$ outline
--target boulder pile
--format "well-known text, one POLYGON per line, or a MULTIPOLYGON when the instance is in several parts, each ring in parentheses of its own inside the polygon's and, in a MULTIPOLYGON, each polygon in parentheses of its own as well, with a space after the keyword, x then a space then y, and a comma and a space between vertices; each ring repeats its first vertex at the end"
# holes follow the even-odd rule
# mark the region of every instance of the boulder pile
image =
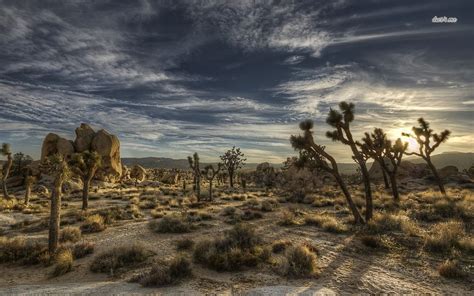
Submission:
POLYGON ((75 131, 76 135, 76 139, 73 141, 65 139, 54 133, 49 133, 44 139, 41 152, 41 161, 43 161, 49 156, 57 153, 69 158, 75 153, 80 153, 88 150, 91 151, 96 151, 102 158, 102 167, 96 172, 96 179, 109 182, 115 182, 121 179, 122 169, 120 154, 120 142, 118 137, 102 129, 96 132, 87 124, 82 123, 75 131))

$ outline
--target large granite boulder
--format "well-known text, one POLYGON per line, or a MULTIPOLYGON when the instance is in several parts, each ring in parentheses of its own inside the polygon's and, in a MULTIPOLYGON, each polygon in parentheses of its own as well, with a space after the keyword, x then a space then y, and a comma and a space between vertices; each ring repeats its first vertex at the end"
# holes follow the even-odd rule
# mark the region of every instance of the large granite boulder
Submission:
POLYGON ((139 165, 134 165, 131 170, 130 173, 130 178, 134 180, 135 182, 140 183, 146 180, 146 169, 139 165))
POLYGON ((41 161, 44 161, 46 157, 58 153, 68 158, 75 152, 74 146, 72 142, 59 136, 59 135, 53 133, 49 133, 45 138, 43 142, 41 153, 41 161))
POLYGON ((83 123, 75 130, 76 136, 76 140, 75 138, 74 144, 76 152, 83 152, 91 149, 91 147, 92 141, 95 135, 95 131, 88 125, 83 123))
POLYGON ((122 174, 122 168, 120 156, 120 143, 117 136, 113 135, 102 129, 96 132, 87 124, 82 124, 75 130, 76 138, 74 142, 63 138, 53 133, 48 134, 45 138, 43 142, 41 157, 41 161, 43 161, 49 156, 58 153, 68 158, 75 153, 80 153, 88 150, 91 151, 96 151, 102 158, 102 166, 97 172, 95 178, 103 181, 112 182, 119 181, 122 174))
POLYGON ((102 129, 97 132, 92 139, 91 148, 92 151, 96 151, 98 154, 102 156, 102 166, 97 173, 99 179, 106 181, 113 182, 117 181, 121 178, 122 170, 120 155, 120 143, 117 137, 113 135, 102 129))

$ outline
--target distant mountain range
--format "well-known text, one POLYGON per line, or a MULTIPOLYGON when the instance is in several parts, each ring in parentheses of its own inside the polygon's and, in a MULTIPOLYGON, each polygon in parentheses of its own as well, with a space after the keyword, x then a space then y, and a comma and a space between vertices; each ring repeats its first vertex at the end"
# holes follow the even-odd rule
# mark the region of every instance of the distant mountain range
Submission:
MULTIPOLYGON (((187 159, 158 158, 159 157, 146 157, 142 158, 122 158, 122 163, 128 167, 138 164, 146 168, 164 168, 168 169, 172 168, 183 169, 188 169, 189 165, 187 159)), ((436 167, 441 168, 450 165, 456 166, 460 171, 468 168, 474 164, 474 153, 450 152, 446 152, 432 156, 433 163, 436 167)), ((343 173, 347 174, 356 172, 357 165, 354 163, 339 163, 339 170, 343 173)), ((425 161, 418 157, 406 157, 405 160, 415 163, 422 163, 425 161)), ((243 169, 250 170, 255 169, 258 163, 247 163, 243 169)), ((282 166, 282 163, 272 163, 273 166, 277 168, 282 166)), ((201 167, 202 167, 211 163, 201 163, 201 167)))

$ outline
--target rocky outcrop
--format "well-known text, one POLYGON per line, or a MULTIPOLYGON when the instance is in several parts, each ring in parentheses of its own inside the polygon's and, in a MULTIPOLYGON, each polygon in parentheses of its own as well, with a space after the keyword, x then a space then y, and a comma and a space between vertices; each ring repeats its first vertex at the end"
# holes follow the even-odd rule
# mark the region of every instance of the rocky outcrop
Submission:
POLYGON ((45 138, 43 142, 41 153, 41 161, 44 161, 46 157, 58 153, 68 158, 75 152, 74 146, 72 142, 65 139, 54 133, 49 133, 45 138))
POLYGON ((120 142, 116 136, 109 133, 103 129, 96 132, 88 125, 83 123, 75 130, 76 136, 74 142, 63 138, 53 133, 48 134, 45 138, 43 142, 41 157, 41 161, 43 161, 49 156, 58 153, 65 156, 66 158, 70 158, 72 154, 87 151, 96 151, 102 158, 102 167, 96 172, 96 179, 109 182, 115 182, 119 180, 122 174, 122 168, 120 156, 120 142))
POLYGON ((130 178, 139 183, 145 181, 146 177, 146 169, 139 165, 134 165, 130 173, 130 178))
MULTIPOLYGON (((403 179, 407 178, 416 179, 423 178, 431 174, 428 166, 424 163, 417 164, 406 161, 402 161, 398 169, 397 174, 397 178, 403 179)), ((383 180, 383 176, 382 169, 378 162, 374 162, 371 167, 369 171, 370 178, 374 181, 377 180, 383 180)))

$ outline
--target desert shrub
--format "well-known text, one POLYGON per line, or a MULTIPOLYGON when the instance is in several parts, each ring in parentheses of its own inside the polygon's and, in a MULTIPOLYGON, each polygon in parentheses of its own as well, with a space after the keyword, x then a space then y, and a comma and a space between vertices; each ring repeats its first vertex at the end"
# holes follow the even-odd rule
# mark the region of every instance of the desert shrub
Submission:
POLYGON ((268 212, 269 212, 273 211, 274 207, 274 203, 273 205, 270 201, 266 200, 264 202, 263 200, 260 207, 261 211, 268 212))
POLYGON ((280 253, 287 249, 288 247, 292 245, 293 244, 289 241, 285 240, 281 240, 273 242, 272 247, 272 252, 275 253, 280 253))
POLYGON ((462 269, 460 265, 457 260, 451 260, 447 259, 446 261, 439 265, 438 270, 439 274, 444 277, 449 278, 455 279, 458 278, 463 278, 467 275, 466 274, 462 269))
POLYGON ((194 242, 193 240, 189 238, 184 238, 186 239, 181 239, 177 241, 176 242, 176 248, 179 250, 187 250, 192 249, 193 245, 194 247, 194 242))
POLYGON ((334 201, 333 199, 325 198, 317 198, 312 202, 312 206, 315 207, 323 207, 332 206, 334 205, 334 201))
POLYGON ((65 227, 61 230, 60 237, 60 241, 63 242, 76 242, 80 240, 82 235, 81 230, 79 227, 67 226, 69 227, 65 227))
POLYGON ((433 230, 431 234, 426 237, 425 243, 425 247, 428 251, 435 252, 446 252, 450 251, 454 247, 459 247, 459 242, 465 235, 463 224, 461 222, 453 221, 448 222, 444 222, 438 223, 433 226, 433 230))
POLYGON ((71 249, 67 248, 64 248, 59 250, 59 251, 55 256, 55 267, 53 271, 53 276, 59 276, 64 274, 72 270, 72 267, 74 258, 71 249))
POLYGON ((79 259, 84 257, 88 255, 93 253, 95 245, 93 243, 89 242, 79 242, 81 243, 77 243, 71 246, 71 248, 74 259, 79 259))
POLYGON ((164 212, 160 209, 155 208, 150 211, 151 216, 156 219, 161 218, 164 216, 164 212))
POLYGON ((297 225, 296 215, 293 211, 287 210, 283 210, 285 211, 282 211, 279 218, 278 225, 283 226, 288 226, 297 225))
POLYGON ((463 237, 465 238, 461 238, 458 242, 459 248, 464 251, 471 255, 474 254, 474 238, 470 237, 463 237))
POLYGON ((150 221, 149 226, 154 232, 161 233, 185 233, 191 231, 191 225, 182 218, 174 216, 166 216, 158 220, 150 221))
POLYGON ((376 213, 372 219, 367 225, 367 230, 372 233, 380 233, 398 231, 404 232, 406 234, 414 236, 418 235, 421 232, 417 224, 409 219, 408 217, 402 214, 376 213))
POLYGON ((237 210, 235 207, 227 207, 223 209, 222 214, 224 216, 230 216, 235 214, 237 210))
POLYGON ((362 243, 364 245, 371 248, 380 248, 382 245, 380 238, 381 237, 370 235, 364 235, 360 237, 360 240, 362 243))
POLYGON ((202 264, 212 269, 219 271, 229 271, 238 270, 244 267, 250 267, 258 265, 261 262, 267 261, 270 256, 270 250, 261 246, 259 237, 255 233, 254 229, 247 225, 242 224, 238 224, 230 230, 225 232, 224 237, 211 240, 200 241, 195 247, 193 255, 195 262, 202 264))
POLYGON ((244 211, 243 212, 241 215, 241 220, 247 221, 251 220, 260 219, 263 217, 262 213, 259 212, 254 210, 248 210, 248 209, 244 211))
POLYGON ((280 269, 281 273, 289 277, 305 277, 309 276, 314 275, 317 269, 317 256, 306 247, 307 246, 299 245, 297 246, 291 247, 286 250, 284 260, 280 264, 280 269))
POLYGON ((84 222, 81 226, 81 229, 83 233, 91 233, 104 231, 106 227, 104 219, 101 215, 97 214, 93 214, 95 215, 88 216, 84 222))
POLYGON ((158 286, 169 285, 178 283, 182 279, 190 277, 192 274, 191 262, 186 258, 182 256, 178 256, 167 262, 153 266, 150 272, 141 276, 138 280, 142 286, 158 286))
POLYGON ((13 262, 19 262, 23 264, 35 264, 39 263, 43 261, 42 259, 47 251, 47 246, 34 241, 28 241, 23 237, 16 237, 10 238, 4 237, 0 237, 0 263, 13 262))
POLYGON ((138 263, 140 263, 146 260, 150 253, 143 245, 137 244, 133 244, 135 245, 117 247, 113 248, 108 251, 101 254, 95 257, 89 269, 94 272, 113 272, 120 268, 132 266, 138 263))
POLYGON ((305 217, 305 224, 307 225, 311 225, 320 227, 324 230, 328 232, 337 233, 342 233, 347 231, 348 229, 346 225, 339 221, 335 218, 327 215, 315 215, 311 216, 305 217))

